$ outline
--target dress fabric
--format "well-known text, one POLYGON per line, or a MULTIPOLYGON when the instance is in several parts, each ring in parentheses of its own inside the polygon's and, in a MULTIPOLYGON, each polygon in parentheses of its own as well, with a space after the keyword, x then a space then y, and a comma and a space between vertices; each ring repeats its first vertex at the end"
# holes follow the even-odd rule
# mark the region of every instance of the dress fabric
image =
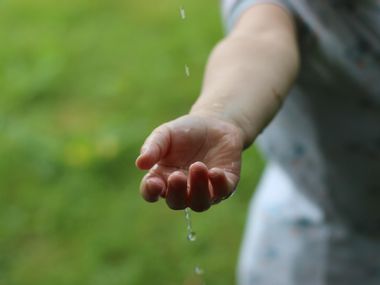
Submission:
POLYGON ((380 1, 372 0, 229 0, 224 0, 222 4, 227 31, 231 30, 237 19, 250 7, 263 3, 278 5, 293 15, 297 25, 301 60, 301 71, 294 87, 287 98, 282 109, 258 139, 258 143, 268 161, 268 165, 251 205, 238 270, 239 285, 335 285, 380 284, 380 1))

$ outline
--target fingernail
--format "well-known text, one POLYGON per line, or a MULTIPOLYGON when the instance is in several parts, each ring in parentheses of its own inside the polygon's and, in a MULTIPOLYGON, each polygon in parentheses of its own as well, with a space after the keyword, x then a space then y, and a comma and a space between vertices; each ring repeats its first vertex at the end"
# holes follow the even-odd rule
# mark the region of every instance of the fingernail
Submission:
POLYGON ((143 146, 140 151, 140 153, 138 157, 136 158, 136 162, 140 160, 148 151, 148 148, 145 146, 143 146))
POLYGON ((140 159, 142 157, 141 153, 136 159, 135 162, 137 166, 140 159))
POLYGON ((149 149, 149 147, 148 146, 144 146, 141 148, 140 155, 141 156, 147 153, 149 149))

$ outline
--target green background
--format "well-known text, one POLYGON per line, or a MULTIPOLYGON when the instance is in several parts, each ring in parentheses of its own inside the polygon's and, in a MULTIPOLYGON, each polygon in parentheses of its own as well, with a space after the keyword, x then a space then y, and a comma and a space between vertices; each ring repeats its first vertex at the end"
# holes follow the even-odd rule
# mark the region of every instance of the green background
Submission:
POLYGON ((0 0, 0 284, 5 285, 148 284, 162 285, 187 284, 200 284, 192 271, 197 264, 205 270, 205 284, 230 285, 235 283, 235 269, 248 203, 263 166, 262 160, 253 148, 245 152, 241 184, 235 196, 205 213, 193 214, 193 225, 199 239, 191 245, 186 239, 186 226, 183 211, 170 211, 162 200, 155 204, 147 204, 139 197, 138 186, 143 173, 135 169, 134 160, 144 139, 154 127, 161 123, 186 113, 199 92, 204 66, 209 52, 223 34, 218 1, 162 0, 158 1, 103 0, 0 0), (187 20, 181 20, 179 10, 181 4, 186 8, 187 20), (190 66, 191 78, 184 76, 184 64, 190 66))

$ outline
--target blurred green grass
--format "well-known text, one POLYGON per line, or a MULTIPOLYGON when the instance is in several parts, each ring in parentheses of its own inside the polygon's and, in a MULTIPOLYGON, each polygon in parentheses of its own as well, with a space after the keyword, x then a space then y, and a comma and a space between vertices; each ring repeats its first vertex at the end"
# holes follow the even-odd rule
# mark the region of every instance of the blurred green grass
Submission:
POLYGON ((150 204, 143 202, 138 193, 139 181, 143 174, 134 169, 134 160, 145 137, 156 125, 186 113, 199 92, 203 70, 210 49, 223 35, 218 1, 196 2, 184 1, 188 18, 181 22, 179 15, 179 1, 165 0, 155 3, 137 1, 105 0, 73 0, 59 1, 37 0, 0 0, 0 264, 0 285, 121 284, 153 284, 158 285, 191 284, 194 266, 198 264, 205 269, 206 284, 234 285, 235 268, 248 202, 264 164, 254 148, 245 152, 242 179, 237 195, 207 212, 193 215, 193 224, 199 240, 190 246, 186 239, 186 227, 183 212, 168 211, 164 203, 150 204), (184 64, 191 67, 191 78, 184 77, 184 64))

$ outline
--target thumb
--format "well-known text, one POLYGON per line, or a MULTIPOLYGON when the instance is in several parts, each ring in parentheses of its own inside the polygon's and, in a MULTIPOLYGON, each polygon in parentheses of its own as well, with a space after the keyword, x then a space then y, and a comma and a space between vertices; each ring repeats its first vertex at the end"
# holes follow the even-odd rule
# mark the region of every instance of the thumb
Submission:
POLYGON ((161 125, 160 127, 156 128, 146 140, 143 145, 141 149, 140 156, 136 160, 136 166, 140 169, 147 170, 154 166, 158 162, 166 155, 169 149, 170 143, 170 128, 165 125, 161 125))

